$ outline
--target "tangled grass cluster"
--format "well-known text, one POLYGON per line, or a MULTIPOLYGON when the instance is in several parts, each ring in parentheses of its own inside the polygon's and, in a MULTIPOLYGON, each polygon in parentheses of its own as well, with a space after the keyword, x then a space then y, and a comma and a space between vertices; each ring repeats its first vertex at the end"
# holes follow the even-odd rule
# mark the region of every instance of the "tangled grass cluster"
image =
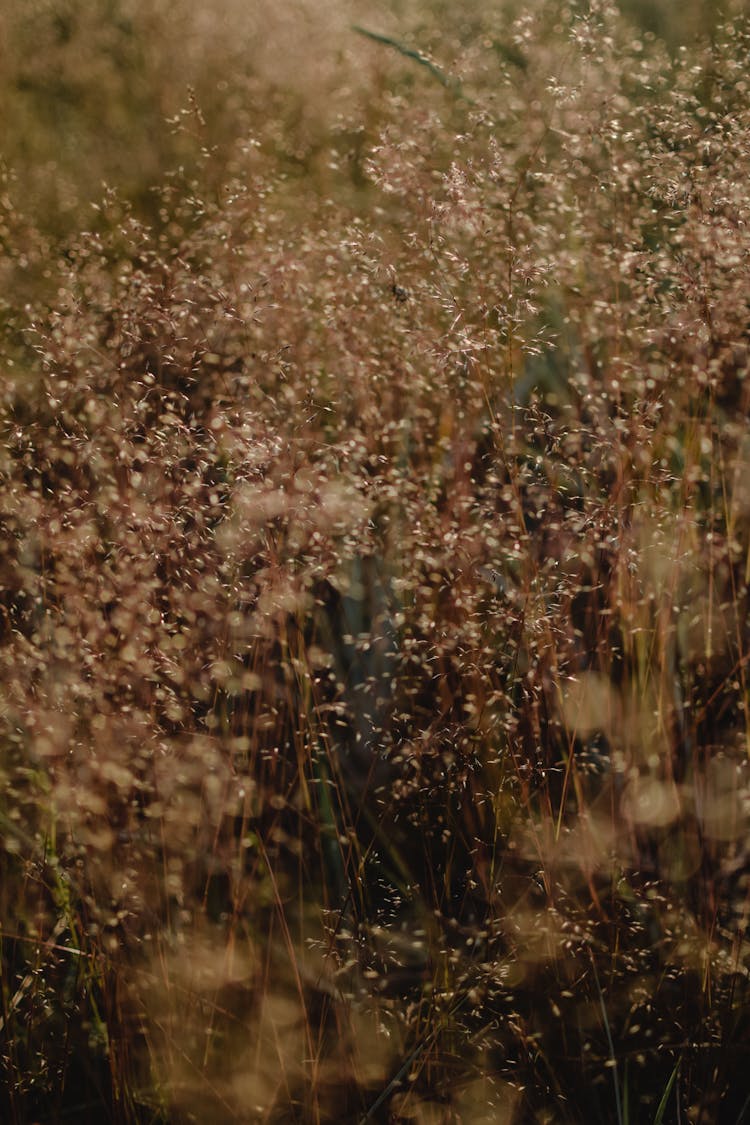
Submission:
POLYGON ((363 55, 404 66, 408 84, 381 90, 373 144, 343 116, 327 141, 330 180, 296 178, 264 134, 233 147, 221 185, 211 188, 211 152, 161 190, 150 223, 112 190, 101 200, 93 226, 63 249, 21 218, 10 184, 1 203, 6 278, 44 277, 45 300, 10 309, 3 344, 0 581, 2 1119, 11 1122, 559 1122, 743 1122, 747 1114, 750 749, 748 701, 750 201, 749 34, 741 23, 715 28, 711 44, 669 53, 652 33, 639 37, 606 0, 583 6, 546 0, 509 22, 486 22, 431 57, 393 41, 361 41, 363 55))

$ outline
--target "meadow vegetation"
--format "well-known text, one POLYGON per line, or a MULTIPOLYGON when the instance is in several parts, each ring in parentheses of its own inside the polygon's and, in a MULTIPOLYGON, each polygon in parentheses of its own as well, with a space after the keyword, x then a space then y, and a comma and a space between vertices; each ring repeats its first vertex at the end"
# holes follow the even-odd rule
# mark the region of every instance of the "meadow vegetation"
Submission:
POLYGON ((730 3, 681 6, 538 0, 533 4, 331 6, 101 0, 17 2, 0 14, 0 108, 7 123, 0 202, 0 740, 0 1119, 9 1122, 225 1123, 728 1123, 750 1121, 750 697, 750 403, 750 31, 730 3))

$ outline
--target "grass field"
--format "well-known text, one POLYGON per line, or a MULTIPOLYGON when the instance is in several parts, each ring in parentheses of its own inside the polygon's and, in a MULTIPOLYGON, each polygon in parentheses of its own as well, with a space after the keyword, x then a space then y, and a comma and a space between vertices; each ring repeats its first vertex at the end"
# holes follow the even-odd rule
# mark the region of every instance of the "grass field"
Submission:
POLYGON ((0 1119, 10 1125, 240 1123, 739 1125, 750 1120, 750 681, 750 382, 750 29, 732 4, 571 3, 339 6, 89 0, 17 0, 0 13, 1 105, 0 262, 0 1119))

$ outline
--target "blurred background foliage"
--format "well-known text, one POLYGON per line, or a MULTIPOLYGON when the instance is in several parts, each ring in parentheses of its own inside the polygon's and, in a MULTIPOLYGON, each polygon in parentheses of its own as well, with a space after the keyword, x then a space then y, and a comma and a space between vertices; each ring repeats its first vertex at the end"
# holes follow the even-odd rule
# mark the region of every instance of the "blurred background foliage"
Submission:
MULTIPOLYGON (((485 73, 489 90, 492 82, 491 60, 525 66, 507 35, 520 11, 533 11, 534 4, 473 2, 465 4, 396 1, 367 4, 298 0, 278 6, 265 0, 82 0, 7 0, 0 12, 0 112, 3 122, 0 155, 15 177, 14 201, 45 232, 61 237, 91 223, 90 204, 98 202, 104 185, 112 186, 145 217, 157 219, 159 206, 153 189, 181 167, 190 167, 201 151, 210 155, 204 170, 217 188, 224 181, 235 142, 253 136, 284 158, 290 175, 311 177, 322 192, 362 184, 357 163, 332 169, 327 160, 332 130, 346 116, 346 127, 360 133, 360 145, 372 142, 383 115, 383 91, 429 80, 406 59, 362 40, 352 29, 358 23, 431 54, 447 73, 454 73, 462 52, 490 51, 485 73)), ((660 36, 671 51, 710 37, 732 0, 689 0, 677 6, 667 0, 621 0, 621 9, 632 22, 634 35, 646 32, 660 36)))
MULTIPOLYGON (((0 301, 7 339, 16 329, 15 310, 36 297, 54 294, 57 253, 82 230, 108 228, 114 216, 94 212, 108 188, 147 222, 168 226, 163 187, 171 182, 177 195, 218 193, 236 169, 238 148, 251 142, 274 161, 276 202, 301 218, 307 205, 333 196, 367 210, 370 186, 361 163, 385 124, 417 88, 424 104, 437 103, 448 127, 465 128, 465 112, 439 90, 428 73, 399 52, 361 37, 353 28, 361 26, 429 55, 454 79, 470 74, 476 92, 489 100, 500 69, 511 69, 521 82, 545 85, 547 74, 528 72, 528 61, 512 40, 510 30, 521 14, 533 17, 534 5, 516 2, 428 3, 295 0, 280 6, 268 0, 173 0, 8 0, 0 11, 0 237, 0 301)), ((667 0, 620 0, 620 7, 636 35, 656 35, 673 54, 684 44, 710 46, 717 23, 742 7, 738 0, 688 0, 677 8, 667 0)), ((575 0, 571 8, 586 11, 588 0, 575 0)), ((246 176, 248 164, 245 151, 238 162, 246 176)), ((555 26, 545 29, 555 49, 555 26)))

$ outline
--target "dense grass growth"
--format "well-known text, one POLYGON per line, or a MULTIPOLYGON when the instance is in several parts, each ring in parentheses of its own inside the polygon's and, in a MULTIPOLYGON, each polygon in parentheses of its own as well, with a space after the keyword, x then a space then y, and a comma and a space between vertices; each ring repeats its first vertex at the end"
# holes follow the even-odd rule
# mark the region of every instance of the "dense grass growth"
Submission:
MULTIPOLYGON (((11 136, 0 202, 3 308, 0 470, 0 841, 0 1119, 10 1122, 151 1122, 732 1123, 749 1120, 750 735, 748 729, 750 210, 749 33, 708 6, 689 8, 691 36, 637 29, 638 7, 544 1, 502 11, 434 9, 399 35, 394 13, 359 34, 331 7, 311 60, 297 35, 295 83, 255 53, 241 70, 237 37, 208 20, 207 47, 160 64, 166 5, 88 5, 82 84, 97 59, 107 76, 137 73, 175 100, 180 65, 196 91, 174 106, 173 148, 155 145, 136 176, 89 200, 83 167, 63 150, 53 186, 35 178, 46 135, 33 132, 29 162, 11 136), (223 65, 236 117, 210 102, 223 65), (253 117, 248 98, 264 93, 270 112, 253 117)), ((73 81, 68 47, 80 32, 78 7, 51 3, 11 9, 13 36, 48 20, 51 63, 2 88, 16 109, 44 83, 73 81)), ((93 104, 129 135, 164 107, 116 93, 93 104)), ((110 130, 79 92, 54 103, 79 138, 110 130)), ((96 152, 116 186, 120 144, 96 152)))

